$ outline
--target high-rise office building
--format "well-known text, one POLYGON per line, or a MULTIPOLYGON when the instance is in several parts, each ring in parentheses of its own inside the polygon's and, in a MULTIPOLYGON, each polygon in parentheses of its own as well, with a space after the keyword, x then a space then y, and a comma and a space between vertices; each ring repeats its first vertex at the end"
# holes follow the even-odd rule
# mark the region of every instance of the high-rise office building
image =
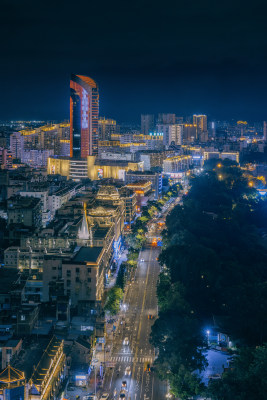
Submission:
POLYGON ((189 124, 187 123, 183 125, 183 142, 186 143, 191 143, 195 141, 197 137, 197 125, 195 124, 189 124))
POLYGON ((183 124, 171 124, 169 128, 169 144, 182 145, 183 135, 183 124))
POLYGON ((94 80, 86 76, 72 74, 70 82, 70 156, 76 158, 84 158, 90 155, 97 155, 98 151, 98 126, 99 104, 99 99, 98 86, 94 80))
POLYGON ((145 135, 149 135, 154 129, 154 115, 152 114, 142 114, 141 117, 141 133, 145 135))
POLYGON ((175 124, 176 122, 176 115, 172 113, 159 113, 158 116, 158 124, 175 124))
POLYGON ((157 123, 156 128, 158 134, 162 134, 163 138, 163 145, 166 147, 168 147, 170 143, 169 138, 169 124, 158 124, 157 123))
POLYGON ((107 119, 104 117, 100 117, 98 121, 99 136, 99 140, 109 140, 111 139, 111 135, 116 133, 116 121, 112 119, 107 119))
POLYGON ((24 136, 19 132, 14 132, 14 133, 10 135, 10 149, 12 153, 12 157, 15 159, 21 159, 22 155, 24 151, 24 136))
POLYGON ((267 121, 263 121, 263 138, 266 143, 267 141, 267 121))
POLYGON ((199 140, 200 135, 207 132, 207 116, 205 115, 193 115, 193 125, 194 123, 197 127, 197 137, 199 140))
POLYGON ((171 144, 180 145, 182 144, 183 136, 183 124, 157 124, 157 132, 159 132, 163 134, 163 143, 166 148, 168 148, 171 144))

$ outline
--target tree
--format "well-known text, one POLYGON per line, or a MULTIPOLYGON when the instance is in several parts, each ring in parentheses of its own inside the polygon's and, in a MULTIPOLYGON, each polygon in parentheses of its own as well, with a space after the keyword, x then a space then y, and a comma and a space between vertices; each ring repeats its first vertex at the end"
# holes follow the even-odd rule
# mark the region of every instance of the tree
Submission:
POLYGON ((209 388, 209 394, 213 400, 265 400, 267 391, 267 345, 266 345, 256 348, 245 348, 240 351, 240 355, 236 358, 230 370, 223 374, 222 379, 210 383, 209 388))
POLYGON ((120 309, 120 303, 123 297, 123 290, 117 286, 115 286, 111 288, 108 293, 106 303, 104 307, 104 310, 112 315, 114 315, 118 313, 120 309))
POLYGON ((125 290, 124 289, 126 282, 127 265, 125 263, 121 263, 117 276, 116 282, 116 286, 117 286, 123 290, 125 290))
MULTIPOLYGON (((253 194, 237 167, 227 164, 223 170, 228 178, 226 183, 219 182, 213 171, 193 180, 191 189, 182 206, 177 206, 166 220, 167 231, 164 235, 164 249, 160 257, 160 262, 166 265, 172 283, 178 282, 182 283, 185 289, 185 298, 200 318, 211 318, 213 314, 228 317, 225 321, 225 328, 235 336, 249 344, 261 343, 267 339, 266 319, 263 309, 257 301, 253 301, 251 297, 255 299, 259 284, 267 279, 267 272, 265 265, 267 258, 266 248, 256 228, 250 224, 258 221, 259 208, 264 209, 257 199, 253 199, 253 194), (257 315, 257 328, 253 329, 252 320, 256 321, 257 315), (248 308, 241 307, 246 303, 247 298, 248 308), (246 285, 250 285, 250 289, 245 290, 246 285), (251 311, 245 316, 246 309, 251 311)), ((262 290, 261 303, 265 304, 266 292, 262 290)))
POLYGON ((200 334, 199 323, 194 316, 187 316, 186 306, 185 309, 179 311, 174 309, 159 313, 159 317, 152 327, 151 342, 158 350, 158 357, 154 364, 157 371, 161 379, 168 379, 171 386, 171 391, 180 397, 187 393, 187 396, 192 395, 192 390, 196 393, 201 390, 200 380, 193 376, 196 371, 200 371, 204 369, 206 365, 206 361, 201 349, 204 345, 204 340, 200 334), (189 386, 186 390, 185 386, 185 380, 189 386), (191 380, 188 376, 192 376, 191 380))
MULTIPOLYGON (((163 235, 164 247, 159 259, 164 271, 160 274, 157 291, 159 310, 159 316, 152 328, 151 342, 158 348, 159 355, 156 361, 157 370, 161 378, 169 380, 173 393, 180 398, 187 398, 201 392, 203 388, 195 374, 196 371, 205 368, 205 359, 203 355, 204 343, 202 332, 205 321, 220 316, 221 328, 226 331, 243 346, 252 346, 261 345, 267 341, 267 319, 266 315, 267 301, 267 248, 259 229, 267 229, 267 201, 259 200, 254 189, 250 187, 242 170, 229 160, 221 161, 216 160, 206 164, 202 175, 191 179, 191 188, 182 205, 176 206, 166 219, 166 229, 163 235)), ((218 400, 232 398, 242 400, 248 397, 238 397, 238 392, 231 391, 229 382, 222 390, 222 396, 231 393, 228 397, 218 397, 218 400)))
POLYGON ((200 333, 199 323, 195 317, 193 311, 185 299, 185 288, 178 282, 172 284, 171 279, 167 272, 162 272, 159 277, 157 292, 159 307, 159 317, 155 322, 152 328, 151 339, 152 344, 158 349, 158 357, 155 363, 156 369, 159 375, 163 379, 168 379, 173 393, 181 398, 184 398, 202 392, 202 386, 194 371, 203 369, 206 365, 206 361, 200 349, 204 346, 204 340, 200 333))
POLYGON ((182 400, 186 400, 194 396, 203 394, 205 391, 204 385, 196 374, 192 373, 182 365, 181 365, 177 373, 170 375, 169 380, 172 394, 182 400))
POLYGON ((128 260, 132 260, 136 261, 137 260, 139 256, 139 252, 137 251, 130 250, 129 249, 128 254, 127 256, 128 260))

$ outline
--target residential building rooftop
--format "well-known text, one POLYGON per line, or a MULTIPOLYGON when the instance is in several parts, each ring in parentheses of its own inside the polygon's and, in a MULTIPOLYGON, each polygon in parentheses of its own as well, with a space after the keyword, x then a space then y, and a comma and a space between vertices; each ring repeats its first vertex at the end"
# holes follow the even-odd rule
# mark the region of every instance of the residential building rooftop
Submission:
POLYGON ((103 247, 81 247, 74 257, 73 256, 72 262, 83 263, 89 262, 96 263, 103 249, 103 247))

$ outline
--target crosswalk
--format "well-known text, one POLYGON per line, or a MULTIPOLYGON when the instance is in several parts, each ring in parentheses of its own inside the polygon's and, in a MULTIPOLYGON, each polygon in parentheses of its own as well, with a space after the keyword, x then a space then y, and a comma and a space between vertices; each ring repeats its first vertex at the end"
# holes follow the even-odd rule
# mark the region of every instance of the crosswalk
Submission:
POLYGON ((137 357, 119 356, 114 356, 110 358, 111 363, 112 362, 123 362, 134 363, 132 362, 138 363, 142 363, 146 362, 151 363, 153 362, 153 358, 151 357, 137 357))

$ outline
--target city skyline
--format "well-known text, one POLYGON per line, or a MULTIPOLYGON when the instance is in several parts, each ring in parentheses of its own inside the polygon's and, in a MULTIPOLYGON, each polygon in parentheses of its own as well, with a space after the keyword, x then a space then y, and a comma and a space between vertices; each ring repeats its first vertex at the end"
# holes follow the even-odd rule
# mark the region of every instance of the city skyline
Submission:
MULTIPOLYGON (((122 101, 125 97, 126 93, 115 99, 110 95, 115 89, 110 82, 104 78, 103 80, 95 79, 95 75, 89 71, 78 75, 93 76, 95 80, 99 83, 101 99, 99 106, 99 115, 115 119, 121 123, 140 125, 140 115, 145 114, 175 113, 178 116, 190 117, 194 114, 203 114, 207 115, 209 120, 228 121, 247 120, 251 122, 260 122, 267 119, 267 114, 265 110, 267 106, 263 101, 260 106, 254 103, 251 107, 244 108, 246 102, 242 102, 242 93, 237 92, 232 94, 236 97, 235 105, 227 103, 220 104, 211 96, 203 101, 200 93, 196 93, 196 97, 191 102, 189 99, 190 93, 184 93, 185 97, 188 101, 184 102, 182 98, 172 99, 168 102, 160 103, 155 98, 155 94, 157 83, 157 79, 151 86, 151 99, 150 95, 141 102, 137 99, 140 88, 133 84, 133 88, 136 96, 136 104, 139 104, 139 108, 127 107, 127 102, 122 101), (100 82, 103 81, 104 85, 100 82)), ((74 73, 70 73, 62 79, 59 78, 55 85, 59 87, 60 98, 56 95, 58 101, 52 106, 47 92, 36 101, 31 107, 21 99, 21 103, 16 107, 15 112, 13 107, 7 108, 5 103, 0 112, 0 121, 18 121, 22 120, 29 121, 60 121, 69 120, 69 104, 68 97, 70 76, 74 73), (41 108, 37 108, 39 103, 41 108)), ((41 90, 40 94, 47 89, 47 84, 41 90)), ((36 87, 31 87, 29 91, 35 91, 36 87)), ((121 90, 126 90, 126 87, 122 87, 121 90)))
POLYGON ((221 2, 192 0, 91 2, 87 0, 65 1, 2 0, 0 16, 1 51, 0 74, 1 101, 0 116, 0 400, 234 400, 266 400, 267 384, 267 74, 267 48, 266 1, 258 0, 248 3, 232 0, 221 2))

